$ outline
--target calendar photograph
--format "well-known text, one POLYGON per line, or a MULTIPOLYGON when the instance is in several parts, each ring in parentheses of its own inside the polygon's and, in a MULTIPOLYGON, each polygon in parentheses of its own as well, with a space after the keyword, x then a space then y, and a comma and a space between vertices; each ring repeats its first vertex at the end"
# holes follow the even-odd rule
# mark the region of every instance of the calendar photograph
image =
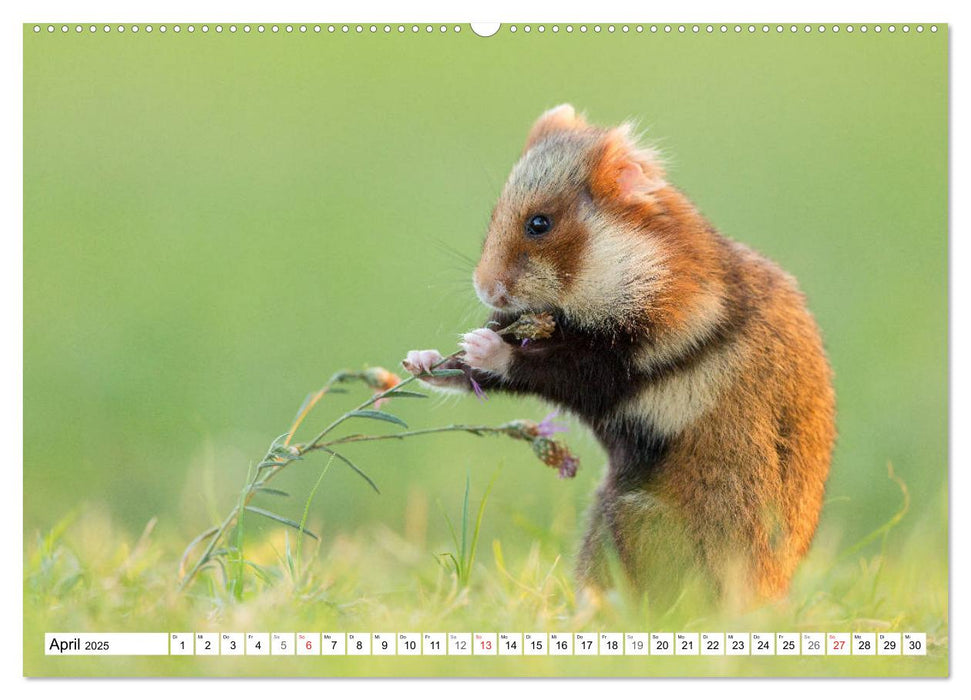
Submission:
POLYGON ((29 677, 945 677, 949 675, 948 228, 948 26, 944 23, 170 23, 28 23, 23 26, 23 675, 29 677))

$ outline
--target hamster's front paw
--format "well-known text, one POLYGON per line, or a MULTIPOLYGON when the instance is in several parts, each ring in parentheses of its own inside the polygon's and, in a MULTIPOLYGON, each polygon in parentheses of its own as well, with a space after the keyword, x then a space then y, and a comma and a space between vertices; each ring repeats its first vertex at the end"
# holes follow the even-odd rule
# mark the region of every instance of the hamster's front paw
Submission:
POLYGON ((503 341, 500 335, 488 328, 480 328, 465 334, 459 345, 465 352, 464 360, 471 368, 502 374, 506 372, 512 359, 512 347, 503 341))
POLYGON ((402 362, 403 367, 413 375, 421 375, 426 373, 430 370, 432 366, 442 361, 445 358, 436 350, 431 349, 427 350, 413 350, 408 352, 407 356, 402 362))
POLYGON ((403 367, 412 374, 418 377, 421 382, 436 388, 446 390, 453 389, 457 390, 463 388, 467 382, 464 376, 434 376, 428 373, 434 366, 443 361, 443 356, 436 350, 431 349, 427 350, 412 350, 402 362, 403 367))

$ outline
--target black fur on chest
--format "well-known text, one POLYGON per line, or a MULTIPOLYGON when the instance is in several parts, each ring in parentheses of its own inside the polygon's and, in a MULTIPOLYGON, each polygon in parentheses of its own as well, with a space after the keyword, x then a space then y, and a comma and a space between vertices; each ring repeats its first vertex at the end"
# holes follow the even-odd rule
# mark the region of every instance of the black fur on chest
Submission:
POLYGON ((573 328, 565 319, 557 318, 554 332, 551 338, 523 343, 506 338, 515 348, 512 362, 504 382, 504 388, 516 392, 535 394, 566 408, 593 426, 614 413, 617 407, 637 394, 645 379, 635 366, 635 354, 640 344, 639 338, 619 333, 594 333, 573 328))
MULTIPOLYGON (((638 370, 635 360, 636 354, 643 344, 643 338, 621 333, 594 333, 574 328, 565 319, 557 318, 556 330, 551 338, 522 344, 518 341, 509 341, 515 348, 512 364, 498 388, 512 392, 537 395, 570 411, 589 426, 608 454, 613 485, 624 490, 642 485, 649 477, 667 449, 667 443, 646 420, 635 417, 618 417, 618 408, 638 394, 647 383, 657 379, 638 370)), ((497 318, 497 323, 507 323, 507 318, 497 318)))
POLYGON ((630 417, 622 417, 609 422, 602 426, 593 428, 609 457, 610 479, 612 488, 622 492, 644 487, 657 472, 670 446, 670 439, 665 437, 648 422, 640 418, 630 417))

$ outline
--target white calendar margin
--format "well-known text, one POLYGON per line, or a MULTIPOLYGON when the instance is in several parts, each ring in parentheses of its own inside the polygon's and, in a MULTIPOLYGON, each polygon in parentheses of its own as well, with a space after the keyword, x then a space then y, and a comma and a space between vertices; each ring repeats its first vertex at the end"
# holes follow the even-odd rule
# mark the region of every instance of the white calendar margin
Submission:
MULTIPOLYGON (((4 58, 3 94, 10 96, 4 112, 9 141, 22 131, 22 24, 33 20, 73 17, 80 13, 100 21, 122 19, 138 22, 224 20, 246 22, 268 13, 266 3, 245 0, 226 6, 212 0, 169 0, 162 11, 150 2, 134 5, 117 0, 90 0, 82 5, 64 0, 37 0, 30 4, 5 6, 3 26, 8 33, 0 51, 4 58)), ((473 20, 533 21, 539 18, 564 22, 637 20, 646 10, 626 0, 599 0, 595 6, 575 0, 561 0, 554 11, 529 0, 499 0, 462 7, 458 18, 455 4, 444 0, 411 0, 405 7, 390 0, 373 0, 369 3, 335 4, 326 7, 327 21, 384 21, 394 19, 467 22, 473 20)), ((914 15, 953 23, 965 17, 957 2, 888 0, 862 8, 844 0, 817 0, 813 3, 781 5, 771 0, 734 0, 731 15, 785 22, 895 22, 914 15)), ((971 179, 971 141, 952 125, 949 188, 952 273, 950 279, 951 357, 968 356, 971 349, 971 275, 953 272, 971 272, 971 242, 952 233, 971 229, 970 202, 953 196, 960 184, 965 192, 971 179)), ((16 338, 2 348, 4 364, 22 377, 22 327, 18 320, 23 301, 22 252, 22 143, 8 148, 0 197, 10 218, 9 254, 0 256, 4 327, 15 329, 16 338)), ((823 688, 814 683, 789 683, 783 679, 734 679, 724 684, 715 679, 652 679, 652 689, 683 693, 687 684, 709 692, 718 684, 729 698, 770 692, 784 693, 787 700, 818 700, 820 692, 846 691, 847 696, 858 692, 865 680, 832 678, 823 688)), ((953 431, 953 426, 971 423, 971 368, 956 362, 951 366, 951 464, 971 463, 971 434, 953 431)), ((925 688, 937 698, 969 696, 968 672, 952 668, 952 684, 916 679, 903 683, 881 682, 880 700, 910 700, 925 688)), ((129 678, 83 680, 86 692, 96 692, 101 699, 171 700, 171 689, 129 678)), ((971 568, 967 558, 954 558, 954 540, 971 541, 971 509, 950 508, 950 590, 967 589, 971 568)), ((690 4, 651 5, 650 22, 711 21, 726 14, 725 5, 714 0, 697 0, 690 4)), ((451 679, 408 681, 409 689, 421 698, 461 692, 464 700, 494 700, 494 686, 451 679)), ((0 658, 4 680, 23 679, 23 616, 13 611, 13 629, 0 637, 0 658)), ((0 424, 4 444, 22 444, 22 380, 16 380, 16 391, 6 394, 0 424)), ((5 490, 8 508, 0 508, 4 531, 23 539, 22 470, 14 470, 13 486, 5 490)), ((294 679, 233 686, 235 698, 264 700, 270 685, 286 693, 302 687, 310 694, 317 685, 312 679, 294 679)), ((315 17, 320 13, 320 6, 305 0, 276 0, 271 10, 281 17, 315 17)), ((953 81, 948 123, 956 124, 955 114, 971 115, 971 95, 966 82, 953 81)), ((387 680, 331 679, 328 687, 358 693, 367 688, 379 693, 390 687, 387 680)), ((63 680, 56 684, 31 684, 30 696, 42 700, 62 700, 72 685, 81 681, 63 680)), ((951 76, 971 75, 971 50, 966 43, 953 42, 951 50, 951 76)), ((0 592, 11 607, 22 598, 23 558, 17 557, 21 577, 0 577, 0 592)), ((956 502, 955 493, 970 496, 967 472, 950 470, 950 503, 956 502)), ((502 691, 534 695, 544 681, 507 679, 502 691)), ((969 606, 949 606, 950 625, 963 629, 971 628, 969 606)), ((610 679, 611 691, 643 692, 643 686, 635 679, 610 679)), ((212 692, 213 680, 187 679, 181 685, 182 691, 212 692)), ((562 687, 555 688, 560 697, 588 695, 592 685, 562 687)))

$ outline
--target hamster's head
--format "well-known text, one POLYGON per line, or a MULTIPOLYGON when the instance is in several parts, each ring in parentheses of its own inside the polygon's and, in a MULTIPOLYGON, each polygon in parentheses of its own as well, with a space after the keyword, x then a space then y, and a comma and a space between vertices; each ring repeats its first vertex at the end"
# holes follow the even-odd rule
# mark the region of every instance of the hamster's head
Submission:
POLYGON ((628 323, 662 282, 665 253, 658 240, 645 229, 661 206, 656 196, 666 187, 663 171, 654 153, 637 145, 629 125, 606 129, 589 125, 570 105, 562 105, 542 114, 529 133, 523 153, 511 173, 494 209, 482 254, 474 274, 475 291, 482 302, 495 309, 508 312, 557 311, 580 326, 595 328, 628 323))

